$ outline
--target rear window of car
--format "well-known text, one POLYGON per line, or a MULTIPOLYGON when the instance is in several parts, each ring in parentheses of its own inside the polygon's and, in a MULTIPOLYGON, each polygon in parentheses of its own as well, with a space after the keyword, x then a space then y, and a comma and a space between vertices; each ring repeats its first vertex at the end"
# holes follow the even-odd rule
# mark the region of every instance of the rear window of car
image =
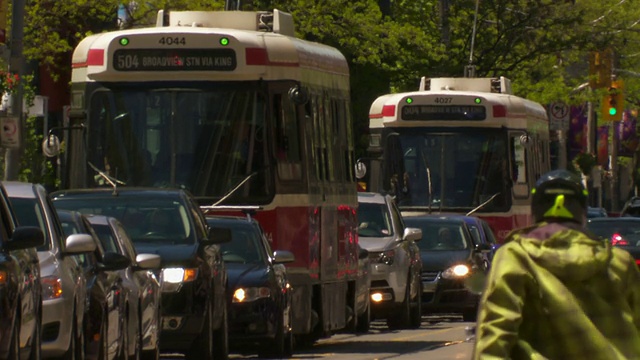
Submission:
POLYGON ((640 221, 603 221, 602 222, 590 221, 587 224, 587 228, 595 234, 610 241, 615 245, 640 246, 640 221))
POLYGON ((386 204, 368 203, 360 203, 358 209, 358 235, 365 237, 387 237, 393 235, 393 229, 391 215, 389 209, 386 204))
POLYGON ((11 203, 15 213, 18 222, 20 226, 32 226, 40 228, 44 234, 46 239, 45 244, 37 248, 37 251, 46 251, 51 249, 51 241, 47 227, 45 216, 36 199, 26 198, 11 198, 11 203))
POLYGON ((405 221, 408 226, 421 229, 423 235, 421 241, 417 242, 418 247, 422 250, 427 251, 450 251, 463 250, 469 248, 468 240, 465 239, 465 233, 463 225, 457 222, 421 221, 411 220, 411 218, 406 218, 405 221))

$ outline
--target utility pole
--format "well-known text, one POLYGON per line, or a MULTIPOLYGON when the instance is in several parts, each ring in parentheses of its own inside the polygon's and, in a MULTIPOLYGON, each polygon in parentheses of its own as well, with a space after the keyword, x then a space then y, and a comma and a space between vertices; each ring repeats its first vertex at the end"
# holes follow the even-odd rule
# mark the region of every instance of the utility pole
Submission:
POLYGON ((25 0, 14 0, 12 3, 12 12, 11 33, 9 45, 10 53, 9 74, 18 74, 19 80, 18 85, 12 94, 11 98, 12 104, 12 115, 18 118, 18 128, 20 140, 15 148, 7 148, 5 155, 5 180, 17 180, 19 174, 21 157, 24 152, 24 132, 25 128, 23 110, 23 97, 24 91, 23 80, 25 63, 23 53, 24 20, 25 4, 25 0))

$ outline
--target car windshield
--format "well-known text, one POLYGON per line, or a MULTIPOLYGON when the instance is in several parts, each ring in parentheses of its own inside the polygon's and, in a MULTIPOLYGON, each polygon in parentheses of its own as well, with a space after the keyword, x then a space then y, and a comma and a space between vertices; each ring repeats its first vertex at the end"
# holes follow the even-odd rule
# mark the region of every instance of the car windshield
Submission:
POLYGON ((464 250, 468 248, 468 242, 465 238, 464 226, 461 223, 453 222, 421 221, 417 221, 409 218, 405 220, 408 226, 422 229, 422 240, 417 242, 417 244, 421 251, 449 251, 464 250))
POLYGON ((219 225, 210 222, 211 227, 216 227, 229 228, 232 232, 232 238, 231 242, 220 244, 224 261, 230 263, 242 263, 249 264, 264 263, 265 260, 263 252, 259 251, 260 247, 259 246, 261 240, 259 235, 254 228, 249 226, 219 225))
POLYGON ((62 200, 53 200, 57 209, 73 210, 86 214, 104 215, 114 217, 122 223, 134 244, 147 243, 170 244, 193 244, 196 240, 196 236, 193 232, 187 209, 178 201, 171 199, 159 199, 111 197, 96 199, 76 199, 66 198, 62 200))
POLYGON ((11 198, 10 201, 16 215, 18 223, 22 226, 34 226, 40 228, 44 234, 46 240, 44 244, 36 249, 39 251, 46 251, 51 249, 51 240, 47 226, 45 216, 37 200, 33 198, 11 198))
POLYGON ((588 221, 587 228, 597 235, 609 240, 614 246, 619 245, 640 247, 640 221, 632 221, 619 220, 615 221, 588 221))
POLYGON ((391 215, 386 204, 370 203, 360 203, 358 210, 358 235, 364 237, 387 237, 393 235, 391 215))

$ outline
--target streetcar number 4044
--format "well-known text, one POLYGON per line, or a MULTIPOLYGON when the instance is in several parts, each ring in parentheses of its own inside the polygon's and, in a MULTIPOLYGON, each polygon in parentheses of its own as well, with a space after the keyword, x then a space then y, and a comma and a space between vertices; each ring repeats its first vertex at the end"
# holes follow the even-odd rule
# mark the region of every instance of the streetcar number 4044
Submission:
POLYGON ((159 44, 166 45, 186 45, 186 38, 184 37, 161 37, 159 40, 159 44))

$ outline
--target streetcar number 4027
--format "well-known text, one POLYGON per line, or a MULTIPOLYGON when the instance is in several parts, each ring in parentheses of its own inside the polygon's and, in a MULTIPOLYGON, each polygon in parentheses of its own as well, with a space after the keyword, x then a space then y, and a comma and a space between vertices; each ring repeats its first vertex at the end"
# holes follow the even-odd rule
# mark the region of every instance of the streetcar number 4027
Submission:
POLYGON ((184 37, 161 37, 159 40, 159 44, 166 45, 186 45, 186 38, 184 37))

